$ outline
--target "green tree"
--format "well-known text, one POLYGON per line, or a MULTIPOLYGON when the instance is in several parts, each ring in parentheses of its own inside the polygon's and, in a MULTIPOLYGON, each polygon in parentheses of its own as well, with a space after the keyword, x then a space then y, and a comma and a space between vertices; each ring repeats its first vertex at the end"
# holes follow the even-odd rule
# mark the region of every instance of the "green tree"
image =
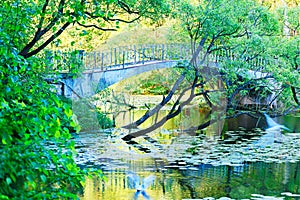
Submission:
MULTIPOLYGON (((241 1, 205 0, 192 3, 187 1, 178 1, 174 11, 176 19, 180 21, 182 30, 191 41, 194 54, 188 66, 184 66, 185 71, 175 83, 172 89, 159 105, 148 111, 139 119, 126 127, 137 127, 149 117, 152 116, 172 99, 173 95, 176 91, 181 91, 181 95, 174 100, 173 108, 162 120, 151 127, 128 135, 123 139, 127 140, 144 134, 160 126, 169 119, 179 114, 183 107, 197 96, 201 96, 214 113, 219 113, 216 117, 194 128, 202 129, 224 117, 232 117, 246 112, 250 114, 271 109, 280 113, 285 113, 299 109, 299 83, 300 77, 299 70, 299 41, 298 36, 286 39, 282 34, 283 25, 275 11, 259 4, 255 1, 241 1), (190 87, 180 88, 180 84, 185 80, 188 73, 194 73, 194 81, 190 82, 190 87), (217 53, 218 66, 210 67, 207 58, 212 56, 217 53), (250 104, 262 104, 266 107, 257 106, 258 110, 247 107, 239 107, 251 100, 250 104), (189 90, 189 98, 183 102, 181 97, 189 90), (221 107, 225 108, 223 115, 219 111, 221 107), (215 89, 220 81, 222 83, 215 89)), ((289 21, 299 20, 295 16, 289 21)))
POLYGON ((175 16, 179 17, 182 29, 191 40, 192 45, 192 49, 195 49, 194 45, 198 43, 199 52, 204 51, 204 57, 200 56, 200 60, 216 52, 223 57, 219 62, 220 64, 220 71, 223 75, 222 79, 226 82, 228 101, 228 108, 236 108, 238 103, 243 97, 248 96, 255 91, 258 98, 265 99, 270 93, 274 93, 274 99, 268 102, 273 102, 280 98, 284 99, 285 106, 298 104, 299 101, 296 94, 299 85, 294 82, 299 79, 299 74, 298 70, 299 62, 299 37, 297 34, 299 31, 299 8, 294 5, 293 1, 286 2, 284 6, 291 5, 291 7, 282 9, 278 7, 278 13, 275 9, 271 10, 267 7, 262 6, 253 1, 241 1, 237 2, 233 1, 226 2, 218 1, 201 1, 197 3, 191 3, 183 0, 179 5, 175 11, 175 16), (282 29, 287 26, 292 34, 289 38, 285 38, 282 29), (250 75, 254 72, 258 72, 262 74, 270 74, 263 78, 257 78, 250 75), (279 86, 275 88, 267 81, 274 78, 279 86), (283 18, 285 9, 288 9, 287 18, 283 18), (290 88, 285 84, 293 82, 290 88), (260 89, 261 93, 257 93, 260 89))
POLYGON ((186 31, 189 37, 192 51, 194 53, 196 49, 196 44, 197 42, 203 34, 203 24, 205 21, 205 14, 202 5, 194 5, 189 2, 191 1, 179 1, 181 2, 177 2, 177 5, 173 13, 173 17, 176 19, 181 19, 178 21, 182 23, 178 26, 181 26, 186 31))
MULTIPOLYGON (((163 1, 149 0, 151 1, 143 0, 137 0, 121 1, 117 0, 97 1, 82 1, 84 0, 70 1, 66 0, 54 1, 47 0, 37 3, 39 4, 32 3, 31 11, 27 17, 30 17, 37 22, 30 25, 34 27, 23 27, 26 28, 32 28, 34 34, 29 43, 25 42, 19 54, 26 58, 36 54, 42 50, 59 36, 65 29, 73 24, 76 24, 85 28, 95 28, 104 31, 116 31, 120 23, 131 23, 142 18, 150 18, 155 20, 163 15, 168 13, 168 8, 163 1)), ((87 31, 83 30, 83 35, 87 33, 87 31)), ((22 2, 18 6, 23 7, 22 2)))
MULTIPOLYGON (((80 131, 69 105, 65 103, 56 95, 54 86, 48 84, 46 80, 47 74, 53 73, 48 66, 52 64, 47 58, 43 50, 53 42, 59 43, 58 37, 69 27, 76 24, 85 28, 94 28, 104 31, 110 31, 117 30, 120 22, 129 23, 145 17, 155 20, 168 11, 163 1, 147 0, 130 0, 126 1, 112 0, 103 1, 93 0, 88 1, 80 0, 75 1, 71 0, 42 0, 38 1, 28 0, 6 0, 1 2, 0 13, 0 144, 0 199, 77 199, 77 193, 84 183, 85 177, 93 172, 89 170, 81 170, 74 161, 76 154, 70 131, 80 131)), ((54 57, 52 61, 57 61, 61 57, 54 57)), ((102 176, 99 171, 94 171, 97 175, 102 176)))

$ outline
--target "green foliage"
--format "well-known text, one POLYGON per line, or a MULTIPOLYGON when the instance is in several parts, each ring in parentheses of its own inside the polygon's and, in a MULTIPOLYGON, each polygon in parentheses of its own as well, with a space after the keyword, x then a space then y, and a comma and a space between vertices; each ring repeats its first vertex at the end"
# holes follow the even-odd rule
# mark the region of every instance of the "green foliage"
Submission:
MULTIPOLYGON (((96 28, 102 31, 118 30, 120 22, 130 23, 139 19, 151 17, 153 21, 168 13, 168 6, 164 1, 150 0, 141 0, 119 1, 114 0, 96 1, 91 0, 85 1, 62 0, 60 1, 7 0, 1 1, 0 14, 0 149, 0 199, 77 199, 77 192, 82 188, 86 176, 93 172, 89 170, 81 170, 76 164, 74 160, 76 153, 70 131, 80 131, 70 104, 63 101, 55 94, 55 88, 47 83, 44 79, 51 79, 50 74, 54 74, 55 80, 58 71, 68 70, 75 74, 80 72, 81 61, 76 51, 67 54, 48 51, 44 51, 51 43, 52 47, 59 47, 62 42, 59 37, 68 27, 75 25, 86 28, 96 28)), ((111 126, 112 122, 99 112, 95 116, 103 123, 103 128, 111 126)), ((90 34, 87 30, 81 30, 80 37, 90 34)), ((95 171, 94 174, 102 176, 101 171, 95 171)), ((75 42, 70 41, 70 46, 75 46, 75 42)))
MULTIPOLYGON (((128 25, 125 27, 119 32, 117 32, 113 34, 106 40, 104 44, 99 45, 99 47, 94 47, 98 50, 105 50, 109 49, 113 47, 117 47, 124 46, 142 44, 161 44, 168 43, 169 41, 168 35, 171 34, 171 29, 168 25, 156 28, 154 27, 148 27, 144 26, 139 23, 136 23, 128 25)), ((177 41, 173 43, 178 43, 178 41, 177 41)))
POLYGON ((70 106, 64 103, 51 91, 52 87, 44 81, 34 69, 34 66, 40 64, 39 60, 35 59, 24 59, 20 56, 13 54, 14 50, 7 47, 7 49, 1 49, 1 61, 0 66, 1 70, 0 95, 0 124, 1 130, 0 143, 0 155, 2 162, 0 164, 0 190, 1 198, 16 199, 38 199, 77 198, 76 191, 81 187, 87 173, 81 170, 74 162, 75 150, 71 135, 66 127, 71 127, 75 130, 79 129, 74 120, 72 111, 70 106))
POLYGON ((97 118, 100 125, 101 129, 105 129, 114 127, 114 124, 113 120, 112 120, 103 112, 99 109, 97 111, 97 118))
POLYGON ((182 29, 187 35, 190 39, 192 46, 195 49, 196 42, 205 37, 209 37, 210 39, 218 37, 222 35, 224 39, 231 34, 236 33, 241 26, 239 20, 243 19, 249 10, 245 8, 247 8, 246 1, 237 1, 231 0, 230 2, 221 0, 215 0, 211 1, 202 1, 197 3, 193 3, 189 1, 178 1, 177 5, 174 10, 173 15, 179 22, 182 29))
POLYGON ((82 131, 93 131, 101 129, 112 128, 114 125, 113 120, 112 120, 103 112, 102 112, 100 108, 97 108, 89 102, 91 101, 86 99, 80 99, 82 100, 77 100, 72 102, 72 104, 73 112, 76 114, 78 122, 80 126, 82 131))
POLYGON ((144 73, 133 78, 130 78, 129 81, 124 80, 124 83, 119 85, 124 85, 117 89, 120 91, 126 91, 133 94, 154 95, 166 95, 171 89, 177 78, 179 73, 177 69, 163 69, 159 70, 155 70, 150 72, 144 73))
POLYGON ((177 30, 180 34, 185 33, 185 37, 190 39, 194 52, 199 41, 203 41, 202 50, 199 59, 200 61, 210 54, 215 52, 222 58, 218 61, 220 68, 220 72, 226 86, 227 97, 230 101, 229 110, 231 106, 235 107, 243 97, 254 96, 258 99, 262 99, 266 100, 272 94, 273 96, 269 103, 273 101, 280 102, 282 112, 291 106, 298 106, 296 96, 290 91, 299 92, 299 81, 299 35, 299 11, 297 6, 291 7, 286 7, 276 10, 271 10, 257 3, 257 1, 237 1, 233 0, 229 1, 218 0, 208 1, 205 0, 196 2, 186 1, 176 1, 176 6, 174 6, 173 17, 179 21, 178 25, 182 28, 177 30), (286 26, 288 26, 293 37, 282 37, 282 29, 286 26), (264 80, 259 76, 254 76, 255 73, 261 73, 268 74, 270 78, 264 80))
POLYGON ((164 95, 168 94, 168 93, 170 89, 168 87, 164 86, 151 78, 150 76, 149 79, 145 81, 140 82, 137 89, 133 91, 133 94, 154 95, 164 95))
MULTIPOLYGON (((129 23, 141 19, 150 18, 145 24, 152 24, 162 17, 169 14, 171 7, 165 1, 155 0, 140 0, 118 1, 114 0, 96 1, 89 0, 84 2, 71 0, 59 1, 7 0, 1 2, 0 13, 0 158, 0 199, 42 199, 77 198, 76 192, 81 187, 88 172, 77 167, 74 161, 75 151, 70 132, 80 130, 71 109, 71 105, 62 101, 53 91, 55 89, 44 81, 45 73, 53 73, 51 65, 57 69, 62 70, 71 67, 77 73, 81 65, 80 60, 73 59, 78 53, 71 54, 67 60, 61 55, 50 55, 49 59, 47 52, 40 53, 50 44, 57 47, 61 45, 61 41, 58 37, 68 28, 74 24, 80 27, 89 28, 93 27, 103 31, 118 30, 121 22, 129 23)), ((186 42, 188 37, 194 46, 199 40, 207 37, 204 50, 207 54, 220 49, 227 50, 235 50, 235 56, 238 60, 221 62, 221 69, 226 86, 228 98, 237 92, 241 95, 248 95, 250 90, 257 92, 262 86, 261 94, 265 96, 270 89, 266 87, 267 81, 256 81, 246 73, 250 70, 270 73, 281 87, 276 93, 286 106, 295 105, 296 101, 293 96, 291 88, 300 88, 299 81, 299 9, 295 7, 287 11, 288 19, 283 21, 284 9, 279 9, 276 15, 254 1, 226 0, 205 0, 194 3, 187 1, 174 1, 173 16, 179 21, 180 27, 176 29, 186 42), (269 62, 262 66, 257 66, 245 59, 252 55, 274 61, 275 55, 278 63, 269 62), (281 37, 282 27, 287 21, 293 37, 285 38, 281 37), (242 80, 240 74, 245 75, 242 80), (247 87, 243 88, 248 81, 247 87)), ((90 123, 82 127, 90 127, 94 129, 111 127, 114 123, 102 113, 83 106, 82 102, 72 104, 75 113, 89 113, 90 117, 86 115, 78 115, 78 121, 90 123)), ((159 77, 151 75, 139 83, 141 93, 166 94, 174 81, 170 81, 164 76, 159 77)), ((89 29, 80 29, 71 36, 89 37, 89 29)), ((70 42, 73 47, 77 45, 75 40, 70 42)))

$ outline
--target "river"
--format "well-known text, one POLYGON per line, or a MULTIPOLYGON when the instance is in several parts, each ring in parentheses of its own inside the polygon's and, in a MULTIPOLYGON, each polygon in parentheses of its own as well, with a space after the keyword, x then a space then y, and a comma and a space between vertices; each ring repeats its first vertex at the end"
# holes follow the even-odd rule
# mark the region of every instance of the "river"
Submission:
MULTIPOLYGON (((76 147, 78 154, 76 161, 81 167, 90 167, 102 170, 106 178, 102 180, 96 177, 92 179, 87 178, 87 182, 80 196, 81 200, 96 200, 100 199, 109 200, 152 199, 156 200, 203 199, 300 199, 300 130, 299 117, 289 116, 273 119, 291 130, 282 134, 279 142, 265 135, 269 134, 263 129, 267 126, 264 118, 254 119, 245 115, 238 118, 225 121, 222 125, 222 133, 220 133, 218 125, 212 126, 197 134, 183 131, 189 127, 195 125, 207 118, 207 113, 189 107, 179 116, 169 121, 162 127, 144 137, 135 138, 133 143, 127 143, 120 138, 136 130, 127 130, 120 127, 140 117, 146 111, 140 110, 124 112, 116 118, 116 128, 103 131, 83 132, 75 136, 76 147), (153 183, 145 191, 144 195, 138 194, 136 189, 130 187, 129 175, 135 173, 142 180, 150 176, 155 176, 153 183)), ((144 128, 156 120, 152 118, 140 128, 144 128)), ((166 111, 161 111, 160 115, 164 115, 166 111)))

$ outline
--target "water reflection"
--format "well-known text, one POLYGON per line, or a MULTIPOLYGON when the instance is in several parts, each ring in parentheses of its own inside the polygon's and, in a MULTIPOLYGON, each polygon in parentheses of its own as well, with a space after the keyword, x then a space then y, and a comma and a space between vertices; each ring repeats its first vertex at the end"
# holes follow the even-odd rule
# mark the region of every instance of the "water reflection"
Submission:
MULTIPOLYGON (((97 179, 88 179, 81 199, 89 200, 100 199, 133 199, 137 189, 132 189, 126 175, 129 172, 134 172, 142 178, 152 175, 156 176, 154 184, 145 190, 151 199, 175 199, 212 197, 217 198, 226 196, 235 199, 250 198, 251 194, 260 194, 272 196, 282 196, 281 193, 288 192, 295 194, 300 194, 300 173, 299 134, 291 135, 290 142, 286 144, 277 144, 272 149, 266 148, 259 148, 247 149, 243 143, 248 143, 241 139, 237 144, 227 144, 226 139, 222 141, 206 141, 205 138, 179 134, 167 134, 168 139, 160 138, 164 133, 149 135, 156 139, 156 146, 161 141, 167 140, 172 142, 166 143, 161 143, 161 150, 145 154, 138 151, 133 151, 134 147, 130 147, 126 143, 122 144, 118 137, 114 137, 112 133, 107 132, 105 133, 80 134, 77 143, 81 146, 77 146, 79 154, 77 160, 82 161, 83 166, 94 167, 102 169, 107 178, 107 182, 97 179), (196 155, 186 151, 192 146, 197 153, 196 155), (271 155, 270 152, 275 151, 279 147, 283 149, 271 155), (228 164, 217 164, 217 162, 223 162, 228 164), (260 159, 266 162, 256 162, 260 159), (249 161, 245 162, 246 157, 249 161), (256 154, 252 155, 255 150, 256 154)), ((254 139, 258 133, 253 132, 254 139)), ((237 135, 242 136, 242 130, 237 135)), ((140 195, 138 199, 144 199, 140 195)))
MULTIPOLYGON (((204 112, 199 110, 199 107, 195 105, 185 109, 181 112, 181 114, 168 121, 163 125, 163 129, 168 130, 184 130, 190 128, 191 126, 195 126, 207 121, 209 116, 209 112, 207 111, 204 112)), ((117 115, 115 119, 117 127, 121 127, 125 125, 129 124, 143 116, 146 112, 146 110, 132 110, 130 111, 124 112, 117 115)), ((148 119, 142 124, 138 127, 142 129, 146 128, 161 120, 164 116, 166 116, 169 111, 167 110, 161 110, 158 114, 148 119)))
POLYGON ((152 174, 146 177, 141 180, 140 181, 140 176, 133 172, 128 172, 126 175, 127 178, 129 183, 129 188, 137 190, 136 191, 134 195, 134 198, 135 200, 139 198, 139 196, 141 196, 145 199, 149 200, 150 198, 146 191, 149 186, 152 185, 156 178, 157 177, 152 174))
MULTIPOLYGON (((165 200, 192 199, 210 197, 218 198, 223 197, 229 197, 235 199, 251 198, 253 194, 294 199, 281 193, 287 192, 300 195, 300 134, 285 134, 284 140, 280 143, 270 143, 262 145, 259 142, 265 132, 258 128, 266 128, 266 122, 263 118, 253 118, 243 114, 237 119, 231 119, 226 121, 223 128, 223 124, 216 124, 207 129, 197 136, 188 134, 183 131, 187 128, 198 125, 209 118, 207 113, 200 112, 196 106, 184 110, 182 114, 167 122, 165 126, 144 137, 134 138, 135 144, 127 144, 120 138, 129 133, 119 128, 112 131, 93 133, 81 133, 75 139, 78 153, 77 162, 81 167, 92 167, 102 169, 107 178, 106 182, 96 178, 87 180, 83 193, 80 198, 84 200, 95 200, 99 199, 118 200, 145 199, 142 195, 136 196, 137 192, 136 187, 132 188, 128 177, 128 172, 134 172, 143 179, 152 175, 156 177, 153 183, 145 190, 150 199, 165 200), (222 135, 216 134, 217 130, 224 130, 222 135), (149 149, 148 154, 140 149, 149 149)), ((146 111, 136 111, 131 113, 124 113, 116 118, 116 125, 120 127, 139 118, 146 111)), ((299 118, 282 117, 273 119, 278 123, 283 124, 295 132, 300 132, 299 118)), ((162 110, 156 118, 151 118, 140 128, 145 128, 166 114, 162 110)))
MULTIPOLYGON (((209 165, 200 165, 191 170, 168 169, 157 172, 151 170, 151 168, 145 169, 141 167, 136 171, 141 177, 145 177, 151 174, 155 174, 156 178, 153 185, 147 189, 147 194, 153 199, 164 200, 174 200, 178 199, 214 197, 214 198, 227 197, 237 199, 250 198, 252 194, 261 194, 271 196, 282 196, 281 193, 284 192, 296 193, 300 194, 300 163, 289 163, 273 164, 260 162, 237 167, 227 166, 220 166, 216 167, 209 165)), ((134 199, 135 189, 130 189, 128 180, 126 178, 126 170, 119 170, 115 171, 106 171, 105 174, 108 180, 105 183, 97 179, 88 179, 85 189, 84 196, 80 199, 85 200, 108 199, 113 200, 124 199, 134 199)), ((139 167, 139 161, 135 161, 135 165, 139 167)), ((150 166, 151 160, 148 160, 150 166)), ((139 199, 143 199, 140 195, 139 199)))
MULTIPOLYGON (((264 115, 251 116, 246 114, 242 114, 234 118, 230 118, 225 120, 221 120, 217 123, 215 123, 206 128, 205 133, 208 135, 215 136, 217 132, 219 136, 221 132, 241 129, 241 127, 245 130, 252 130, 255 128, 260 128, 265 129, 268 127, 264 115)), ((196 105, 185 108, 180 114, 172 119, 168 120, 157 132, 164 130, 186 130, 194 126, 194 127, 206 122, 210 119, 210 112, 196 105)), ((120 113, 115 119, 117 127, 121 127, 130 123, 140 118, 145 114, 146 110, 131 110, 129 111, 120 113)), ((285 126, 292 132, 300 132, 300 114, 295 116, 293 115, 289 115, 272 118, 276 122, 285 126)), ((152 125, 159 120, 165 116, 169 112, 166 110, 162 110, 155 116, 151 117, 142 124, 139 128, 143 129, 148 127, 152 125)))

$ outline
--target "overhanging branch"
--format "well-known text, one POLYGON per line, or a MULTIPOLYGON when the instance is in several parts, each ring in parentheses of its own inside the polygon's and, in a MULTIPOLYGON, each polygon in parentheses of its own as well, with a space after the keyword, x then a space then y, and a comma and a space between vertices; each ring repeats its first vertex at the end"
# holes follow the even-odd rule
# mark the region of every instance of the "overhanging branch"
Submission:
POLYGON ((164 98, 163 99, 160 104, 159 104, 152 109, 147 111, 141 118, 134 122, 130 124, 123 127, 128 129, 135 128, 141 124, 156 113, 164 106, 170 101, 175 92, 178 88, 180 84, 184 79, 186 75, 186 72, 184 72, 177 80, 172 88, 166 97, 164 98))
POLYGON ((119 0, 118 3, 122 9, 126 11, 127 13, 132 14, 140 14, 140 12, 131 10, 129 5, 128 5, 122 1, 119 0))
POLYGON ((53 41, 60 35, 61 35, 61 33, 72 23, 68 22, 66 23, 54 34, 49 38, 42 44, 34 50, 24 55, 23 54, 24 58, 26 58, 30 57, 38 53, 42 50, 53 41))
POLYGON ((195 78, 192 86, 182 91, 180 95, 177 99, 175 103, 172 107, 168 114, 159 121, 157 122, 153 125, 145 129, 137 131, 133 133, 129 134, 122 138, 123 140, 128 141, 136 137, 138 137, 146 134, 150 132, 155 130, 160 127, 167 121, 172 118, 173 118, 179 114, 182 110, 182 108, 191 102, 195 96, 194 91, 198 81, 197 70, 196 72, 196 76, 195 78), (191 93, 188 99, 181 103, 180 102, 180 101, 183 96, 188 90, 191 90, 191 93))
POLYGON ((77 22, 77 24, 83 27, 88 28, 95 28, 102 31, 117 31, 117 29, 111 28, 103 28, 98 26, 94 24, 90 25, 86 25, 79 22, 77 22))
MULTIPOLYGON (((44 48, 38 48, 35 50, 29 53, 29 52, 37 43, 42 37, 44 35, 56 24, 63 14, 63 10, 65 5, 65 0, 61 0, 59 4, 57 12, 54 15, 53 13, 53 17, 49 24, 43 29, 42 28, 44 22, 45 16, 44 17, 48 4, 48 0, 47 0, 43 6, 42 11, 42 16, 39 23, 38 27, 32 40, 20 51, 19 55, 23 56, 23 57, 27 58, 39 52, 40 50, 44 48)), ((47 46, 49 43, 46 45, 47 46)), ((40 45, 43 46, 45 45, 40 45)))

